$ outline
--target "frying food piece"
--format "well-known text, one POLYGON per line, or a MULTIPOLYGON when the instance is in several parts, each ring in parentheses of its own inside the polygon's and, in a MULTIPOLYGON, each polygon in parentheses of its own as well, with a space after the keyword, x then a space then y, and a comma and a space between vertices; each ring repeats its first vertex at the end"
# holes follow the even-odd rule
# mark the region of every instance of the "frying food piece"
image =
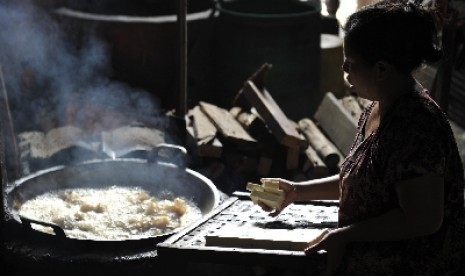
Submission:
POLYGON ((101 204, 100 203, 96 204, 83 203, 80 207, 80 211, 83 212, 90 212, 92 211, 98 213, 102 213, 106 211, 107 209, 105 205, 101 204))
POLYGON ((179 216, 183 216, 186 211, 186 204, 184 200, 180 198, 175 198, 171 205, 166 207, 168 210, 175 213, 179 216))

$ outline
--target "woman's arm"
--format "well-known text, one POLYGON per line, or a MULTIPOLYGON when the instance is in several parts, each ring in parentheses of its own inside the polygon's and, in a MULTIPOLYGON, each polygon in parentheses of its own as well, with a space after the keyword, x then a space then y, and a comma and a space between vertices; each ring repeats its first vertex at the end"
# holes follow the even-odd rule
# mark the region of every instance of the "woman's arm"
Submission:
POLYGON ((297 182, 293 183, 294 187, 294 190, 296 194, 295 201, 316 200, 335 200, 339 199, 339 175, 334 175, 328 177, 310 180, 302 182, 297 182))
POLYGON ((286 207, 290 204, 296 201, 315 200, 335 200, 339 199, 339 174, 327 177, 300 182, 295 182, 278 178, 264 178, 260 181, 279 181, 279 188, 285 192, 285 198, 279 210, 273 210, 265 204, 258 202, 264 211, 271 212, 270 216, 276 216, 286 207))

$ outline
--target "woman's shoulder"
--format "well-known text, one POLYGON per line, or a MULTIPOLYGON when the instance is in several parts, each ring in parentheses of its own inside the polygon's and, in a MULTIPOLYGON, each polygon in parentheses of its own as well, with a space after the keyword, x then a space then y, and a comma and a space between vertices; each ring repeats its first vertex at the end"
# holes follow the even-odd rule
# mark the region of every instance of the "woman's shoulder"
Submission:
POLYGON ((428 150, 428 148, 435 148, 445 150, 454 144, 454 137, 448 119, 439 107, 429 95, 426 91, 417 91, 405 96, 400 100, 396 104, 389 112, 384 122, 382 120, 380 128, 385 146, 400 147, 401 144, 407 147, 409 151, 418 150, 428 150))
POLYGON ((401 99, 393 109, 391 115, 396 123, 411 123, 415 126, 432 128, 437 127, 441 128, 449 126, 449 121, 446 114, 442 110, 427 90, 423 89, 421 90, 417 90, 412 93, 410 93, 401 99))

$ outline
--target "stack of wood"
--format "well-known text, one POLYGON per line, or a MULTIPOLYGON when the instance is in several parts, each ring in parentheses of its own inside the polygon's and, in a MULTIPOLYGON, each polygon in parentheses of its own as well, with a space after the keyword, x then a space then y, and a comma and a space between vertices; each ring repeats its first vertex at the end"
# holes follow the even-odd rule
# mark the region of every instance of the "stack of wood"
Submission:
MULTIPOLYGON (((341 151, 341 147, 334 143, 328 133, 340 135, 330 129, 335 127, 332 121, 322 120, 328 127, 323 128, 320 123, 313 118, 303 118, 296 122, 292 121, 286 116, 265 87, 264 82, 266 74, 271 68, 271 64, 264 64, 259 70, 246 81, 229 108, 223 108, 207 102, 200 102, 187 113, 187 130, 189 139, 188 148, 198 158, 220 162, 252 177, 280 177, 298 181, 328 176, 337 173, 347 151, 341 151)), ((355 111, 348 111, 344 102, 350 102, 354 105, 360 103, 354 97, 334 101, 335 97, 329 91, 317 111, 316 115, 338 121, 338 114, 349 117, 348 135, 344 135, 343 139, 348 139, 348 144, 352 143, 354 137, 344 138, 350 135, 354 135, 358 118, 362 107, 355 111), (334 108, 339 109, 336 113, 334 108)))

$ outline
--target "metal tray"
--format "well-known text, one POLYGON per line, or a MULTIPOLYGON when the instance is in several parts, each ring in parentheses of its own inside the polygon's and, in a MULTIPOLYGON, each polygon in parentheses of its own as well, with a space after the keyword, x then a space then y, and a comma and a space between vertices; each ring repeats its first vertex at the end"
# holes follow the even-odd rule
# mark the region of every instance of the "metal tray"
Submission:
POLYGON ((276 263, 285 264, 302 264, 321 263, 324 254, 320 253, 307 256, 301 251, 252 249, 229 247, 206 246, 204 237, 220 228, 233 226, 242 227, 254 227, 258 224, 261 229, 281 229, 324 228, 336 228, 337 222, 338 203, 334 201, 321 201, 293 204, 289 206, 276 218, 271 218, 249 199, 242 199, 238 197, 231 197, 226 200, 208 216, 157 245, 157 254, 160 259, 199 262, 238 264, 251 264, 251 265, 276 263))

